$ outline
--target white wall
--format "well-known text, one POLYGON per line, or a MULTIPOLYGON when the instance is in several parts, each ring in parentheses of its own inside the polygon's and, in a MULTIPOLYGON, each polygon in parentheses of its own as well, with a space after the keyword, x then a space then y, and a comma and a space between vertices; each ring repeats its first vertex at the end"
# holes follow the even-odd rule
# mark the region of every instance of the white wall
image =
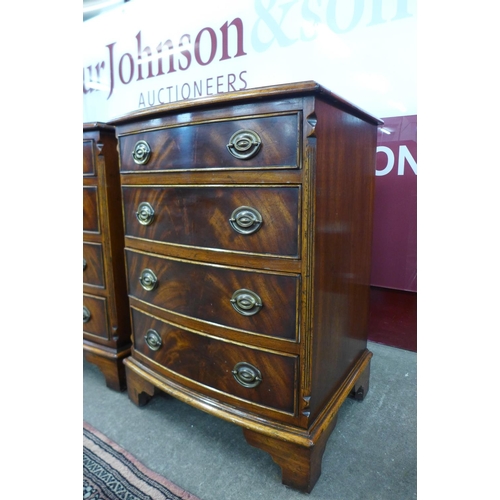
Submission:
POLYGON ((347 100, 378 117, 416 115, 416 0, 237 0, 167 2, 163 0, 135 0, 83 23, 83 121, 105 121, 134 110, 162 103, 247 88, 306 80, 314 80, 347 100), (148 67, 146 47, 151 49, 151 74, 148 67), (168 40, 174 48, 168 53, 168 40), (160 71, 159 60, 164 74, 160 71))

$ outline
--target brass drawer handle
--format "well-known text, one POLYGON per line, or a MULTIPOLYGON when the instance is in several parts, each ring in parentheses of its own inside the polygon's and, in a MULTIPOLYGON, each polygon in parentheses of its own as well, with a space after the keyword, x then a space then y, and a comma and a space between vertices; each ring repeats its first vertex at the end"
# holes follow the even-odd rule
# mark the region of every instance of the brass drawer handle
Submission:
POLYGON ((153 208, 150 203, 146 202, 141 202, 138 206, 136 214, 137 219, 139 223, 146 226, 151 224, 154 218, 155 212, 153 208))
POLYGON ((238 383, 244 387, 251 388, 258 386, 262 381, 262 376, 260 371, 254 366, 249 363, 245 362, 239 362, 233 367, 232 373, 235 379, 238 383))
POLYGON ((156 331, 152 329, 148 330, 145 336, 145 341, 148 346, 151 350, 156 351, 161 347, 162 343, 162 341, 160 336, 157 331, 156 331))
POLYGON ((149 269, 144 269, 141 273, 141 274, 139 278, 141 285, 145 290, 150 291, 154 290, 157 285, 158 281, 157 277, 153 271, 149 269))
POLYGON ((87 263, 85 259, 83 259, 83 269, 84 271, 87 267, 87 263))
POLYGON ((255 156, 260 150, 262 143, 260 136, 256 132, 246 129, 248 130, 239 130, 232 135, 227 146, 228 151, 237 159, 247 160, 255 156))
POLYGON ((83 323, 87 323, 91 318, 91 314, 89 310, 86 306, 83 306, 83 323))
POLYGON ((262 215, 254 208, 246 206, 242 206, 233 211, 229 220, 231 227, 237 232, 241 234, 251 234, 256 232, 261 226, 263 222, 262 215))
POLYGON ((151 154, 151 149, 148 143, 143 140, 139 140, 135 145, 134 150, 132 153, 133 159, 136 164, 144 165, 149 161, 151 154))
POLYGON ((261 299, 258 294, 250 290, 246 289, 239 289, 233 293, 232 297, 230 301, 234 309, 240 314, 246 316, 250 316, 255 314, 259 312, 263 305, 261 299))

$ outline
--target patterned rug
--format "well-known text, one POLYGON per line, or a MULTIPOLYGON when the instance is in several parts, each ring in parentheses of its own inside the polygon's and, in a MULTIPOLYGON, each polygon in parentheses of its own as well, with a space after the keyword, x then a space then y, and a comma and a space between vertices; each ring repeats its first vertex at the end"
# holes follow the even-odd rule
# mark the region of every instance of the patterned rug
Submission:
POLYGON ((84 421, 83 426, 83 499, 89 500, 200 500, 199 498, 185 491, 166 479, 150 470, 122 448, 84 421))

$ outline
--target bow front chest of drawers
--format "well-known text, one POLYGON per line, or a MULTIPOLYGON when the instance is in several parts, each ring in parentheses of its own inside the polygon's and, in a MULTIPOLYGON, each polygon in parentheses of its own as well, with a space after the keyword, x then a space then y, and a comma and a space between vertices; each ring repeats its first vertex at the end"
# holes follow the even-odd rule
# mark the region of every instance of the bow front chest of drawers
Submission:
POLYGON ((117 145, 114 128, 100 123, 90 123, 83 126, 83 348, 85 357, 88 361, 97 365, 104 374, 107 386, 115 390, 124 390, 126 383, 123 359, 130 354, 131 339, 129 307, 125 277, 123 224, 117 145))
POLYGON ((283 483, 304 491, 311 491, 320 474, 322 456, 341 404, 351 394, 362 400, 368 389, 370 354, 366 347, 369 291, 373 188, 377 130, 379 121, 311 81, 232 93, 141 110, 114 120, 119 146, 125 234, 125 252, 133 337, 132 354, 125 362, 129 397, 138 405, 144 405, 158 388, 191 405, 242 426, 247 442, 270 453, 281 468, 283 483))

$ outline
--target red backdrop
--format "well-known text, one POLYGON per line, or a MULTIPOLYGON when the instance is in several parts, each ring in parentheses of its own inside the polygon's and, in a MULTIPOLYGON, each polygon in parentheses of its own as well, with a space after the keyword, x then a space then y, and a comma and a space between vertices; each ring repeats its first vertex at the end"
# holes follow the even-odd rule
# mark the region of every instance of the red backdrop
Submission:
POLYGON ((380 343, 413 351, 417 350, 417 121, 416 114, 409 116, 384 118, 384 127, 379 130, 375 187, 374 223, 369 334, 369 339, 380 343))
POLYGON ((416 115, 408 116, 384 118, 384 127, 379 130, 375 187, 374 226, 371 285, 409 291, 417 291, 417 121, 416 115))

